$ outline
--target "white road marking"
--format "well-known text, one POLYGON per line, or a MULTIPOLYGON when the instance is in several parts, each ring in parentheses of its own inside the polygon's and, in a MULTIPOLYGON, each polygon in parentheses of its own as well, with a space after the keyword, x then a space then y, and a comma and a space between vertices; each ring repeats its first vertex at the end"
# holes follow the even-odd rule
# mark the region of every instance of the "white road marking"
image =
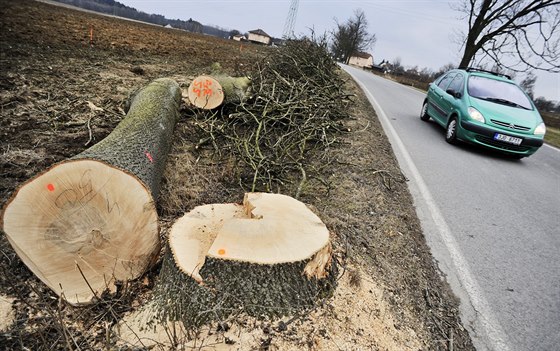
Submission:
POLYGON ((546 143, 542 145, 549 147, 547 148, 549 148, 554 150, 558 152, 560 152, 560 149, 554 146, 550 145, 546 143))
POLYGON ((501 326, 496 320, 488 302, 483 295, 469 268, 468 264, 463 255, 453 235, 432 195, 400 138, 391 124, 389 119, 379 104, 363 83, 357 80, 351 73, 347 71, 360 86, 365 93, 377 112, 381 116, 380 120, 384 128, 393 144, 397 157, 404 161, 404 165, 408 169, 410 177, 417 187, 430 214, 434 224, 438 229, 438 233, 450 256, 460 283, 467 293, 470 300, 470 304, 476 312, 476 320, 483 330, 476 330, 486 334, 487 338, 483 338, 491 345, 486 345, 490 350, 510 351, 507 341, 508 339, 501 326))

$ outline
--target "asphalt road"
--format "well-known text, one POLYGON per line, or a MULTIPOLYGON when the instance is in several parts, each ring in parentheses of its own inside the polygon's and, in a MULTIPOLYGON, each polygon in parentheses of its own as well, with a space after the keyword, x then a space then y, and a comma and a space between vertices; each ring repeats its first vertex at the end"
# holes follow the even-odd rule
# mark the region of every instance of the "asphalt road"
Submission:
POLYGON ((401 85, 356 68, 343 66, 363 88, 375 108, 394 149, 404 174, 410 179, 409 185, 426 238, 434 256, 454 291, 461 298, 461 313, 464 324, 468 327, 478 350, 560 350, 560 150, 546 145, 529 158, 516 160, 469 145, 451 146, 444 141, 444 129, 431 121, 427 123, 420 120, 419 115, 425 94, 415 89, 401 85))

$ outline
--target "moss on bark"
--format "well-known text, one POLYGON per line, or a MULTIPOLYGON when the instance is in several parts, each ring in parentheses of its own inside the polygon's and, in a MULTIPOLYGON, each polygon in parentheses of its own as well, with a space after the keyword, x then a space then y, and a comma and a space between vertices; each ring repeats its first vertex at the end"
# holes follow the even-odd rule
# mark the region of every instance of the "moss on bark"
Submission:
POLYGON ((186 328, 195 328, 211 321, 219 321, 235 314, 245 314, 262 318, 271 318, 302 313, 316 307, 321 300, 331 296, 336 284, 337 266, 334 259, 328 269, 328 276, 322 279, 308 278, 302 273, 309 260, 271 265, 266 265, 219 259, 208 257, 200 272, 205 282, 201 286, 192 278, 184 273, 176 266, 172 256, 169 252, 164 258, 159 280, 154 293, 154 301, 156 308, 155 317, 161 321, 182 321, 186 328))
POLYGON ((175 125, 178 120, 181 97, 180 87, 173 79, 161 78, 154 81, 138 92, 133 99, 129 110, 126 116, 106 138, 72 159, 90 159, 99 160, 131 173, 141 180, 150 190, 154 199, 159 195, 160 182, 172 141, 172 136, 175 125))

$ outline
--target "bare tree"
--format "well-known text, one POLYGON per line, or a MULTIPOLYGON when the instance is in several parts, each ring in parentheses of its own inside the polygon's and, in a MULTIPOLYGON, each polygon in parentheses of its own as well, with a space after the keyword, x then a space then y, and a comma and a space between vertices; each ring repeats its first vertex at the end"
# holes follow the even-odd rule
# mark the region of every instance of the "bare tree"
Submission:
POLYGON ((452 63, 448 63, 446 64, 438 69, 439 70, 434 73, 434 79, 455 68, 457 67, 452 63))
POLYGON ((360 9, 354 11, 354 17, 350 18, 344 23, 335 22, 337 27, 332 33, 331 51, 336 60, 346 63, 348 63, 351 56, 356 52, 364 51, 373 46, 376 41, 376 35, 368 33, 368 22, 364 12, 360 9))
POLYGON ((520 83, 520 85, 531 98, 532 99, 534 99, 534 88, 537 78, 537 76, 531 71, 529 71, 526 76, 520 83))
POLYGON ((560 0, 465 0, 456 10, 465 13, 469 26, 468 33, 463 35, 462 43, 464 48, 464 52, 459 67, 466 67, 475 62, 491 61, 499 67, 507 68, 514 71, 524 71, 531 69, 553 72, 560 72, 560 0))
POLYGON ((394 58, 390 65, 390 68, 392 73, 397 75, 401 75, 404 74, 405 70, 401 62, 401 58, 399 57, 395 57, 397 58, 394 58))

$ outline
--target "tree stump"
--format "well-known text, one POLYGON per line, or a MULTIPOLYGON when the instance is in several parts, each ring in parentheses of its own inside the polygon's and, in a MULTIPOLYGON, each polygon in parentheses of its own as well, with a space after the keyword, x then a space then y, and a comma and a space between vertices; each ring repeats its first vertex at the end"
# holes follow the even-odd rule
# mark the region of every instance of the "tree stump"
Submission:
POLYGON ((158 197, 160 182, 171 144, 173 130, 177 121, 181 96, 178 84, 170 79, 158 79, 140 91, 134 98, 127 115, 105 139, 71 159, 59 163, 25 183, 14 193, 5 206, 2 217, 3 229, 10 243, 23 262, 49 287, 72 304, 88 304, 106 289, 112 289, 115 282, 133 279, 142 275, 153 261, 159 251, 159 240, 158 219, 154 201, 158 197))
POLYGON ((335 287, 336 266, 333 260, 328 230, 321 220, 304 204, 288 196, 276 194, 247 193, 242 204, 216 204, 197 207, 174 223, 170 231, 169 240, 170 253, 165 257, 155 296, 156 313, 162 321, 179 320, 189 327, 199 326, 209 321, 222 319, 233 313, 244 313, 255 316, 280 316, 302 311, 314 307, 320 299, 328 296, 335 287))
POLYGON ((192 105, 204 109, 213 109, 225 103, 239 103, 245 100, 248 94, 251 84, 251 80, 247 77, 233 77, 221 75, 213 76, 199 76, 192 81, 188 89, 188 98, 192 105))

